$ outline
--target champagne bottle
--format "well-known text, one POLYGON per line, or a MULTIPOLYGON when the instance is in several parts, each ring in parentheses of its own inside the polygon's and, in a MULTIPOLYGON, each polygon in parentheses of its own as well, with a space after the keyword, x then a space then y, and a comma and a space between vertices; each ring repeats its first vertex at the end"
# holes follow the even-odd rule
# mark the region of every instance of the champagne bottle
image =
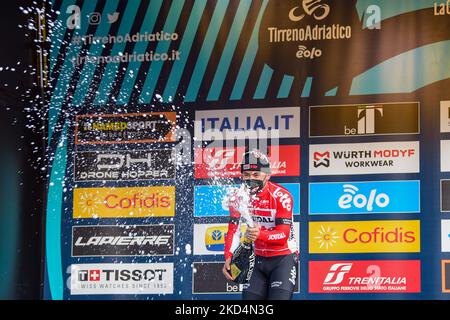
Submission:
MULTIPOLYGON (((244 236, 243 240, 233 254, 230 266, 230 271, 235 283, 242 284, 248 283, 252 275, 255 263, 254 242, 244 236)), ((245 223, 250 227, 254 226, 253 220, 252 220, 248 209, 250 200, 249 192, 245 186, 242 186, 239 190, 240 196, 239 207, 238 209, 241 214, 240 221, 245 223)))

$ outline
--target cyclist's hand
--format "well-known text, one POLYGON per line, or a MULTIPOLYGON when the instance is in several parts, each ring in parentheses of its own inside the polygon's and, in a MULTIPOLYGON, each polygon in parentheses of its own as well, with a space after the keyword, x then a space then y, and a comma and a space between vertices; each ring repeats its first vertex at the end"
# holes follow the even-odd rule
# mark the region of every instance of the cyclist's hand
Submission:
POLYGON ((223 273, 228 280, 232 281, 233 279, 231 275, 230 265, 231 263, 231 258, 228 258, 225 262, 223 268, 223 273))
POLYGON ((259 237, 260 231, 260 226, 258 225, 253 226, 255 227, 248 227, 245 233, 245 237, 254 242, 259 237))

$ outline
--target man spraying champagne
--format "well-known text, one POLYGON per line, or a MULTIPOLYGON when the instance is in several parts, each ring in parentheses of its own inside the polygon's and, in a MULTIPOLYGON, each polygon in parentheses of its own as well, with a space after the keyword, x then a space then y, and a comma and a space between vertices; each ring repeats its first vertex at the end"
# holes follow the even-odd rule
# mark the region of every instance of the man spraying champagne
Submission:
POLYGON ((297 274, 298 257, 297 244, 293 229, 293 202, 292 197, 288 191, 280 185, 270 182, 270 164, 267 156, 257 150, 253 150, 244 154, 241 167, 242 178, 246 188, 239 189, 230 196, 229 202, 230 218, 225 243, 225 263, 223 269, 223 273, 228 280, 244 283, 243 300, 249 300, 280 299, 285 300, 291 299, 295 286, 297 274), (235 258, 250 256, 248 251, 242 255, 242 247, 252 250, 254 245, 255 261, 253 269, 251 261, 247 265, 235 258), (239 231, 242 220, 247 220, 247 229, 244 236, 245 240, 241 245, 239 231), (246 219, 247 213, 251 218, 246 219))

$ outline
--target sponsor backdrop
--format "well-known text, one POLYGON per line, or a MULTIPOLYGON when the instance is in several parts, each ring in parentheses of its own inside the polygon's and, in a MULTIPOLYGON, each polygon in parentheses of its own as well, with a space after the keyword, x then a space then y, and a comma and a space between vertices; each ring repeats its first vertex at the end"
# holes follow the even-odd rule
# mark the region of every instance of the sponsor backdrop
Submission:
POLYGON ((48 116, 47 135, 50 158, 47 191, 44 290, 44 299, 240 299, 240 287, 225 280, 220 273, 228 211, 227 194, 240 184, 239 163, 247 145, 268 152, 274 181, 283 185, 293 194, 295 230, 299 238, 299 278, 293 299, 450 299, 450 63, 450 3, 443 0, 314 0, 102 0, 97 1, 53 0, 47 9, 51 21, 50 27, 48 116))

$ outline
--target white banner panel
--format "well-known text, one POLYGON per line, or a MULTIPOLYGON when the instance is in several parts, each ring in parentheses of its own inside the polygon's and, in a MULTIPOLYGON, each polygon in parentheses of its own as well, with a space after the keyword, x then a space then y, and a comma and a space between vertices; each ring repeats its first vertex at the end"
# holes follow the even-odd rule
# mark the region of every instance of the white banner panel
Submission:
POLYGON ((400 173, 415 173, 419 172, 420 163, 419 160, 419 141, 402 141, 400 142, 353 143, 343 144, 320 144, 310 145, 309 152, 309 175, 346 175, 369 174, 400 173))

